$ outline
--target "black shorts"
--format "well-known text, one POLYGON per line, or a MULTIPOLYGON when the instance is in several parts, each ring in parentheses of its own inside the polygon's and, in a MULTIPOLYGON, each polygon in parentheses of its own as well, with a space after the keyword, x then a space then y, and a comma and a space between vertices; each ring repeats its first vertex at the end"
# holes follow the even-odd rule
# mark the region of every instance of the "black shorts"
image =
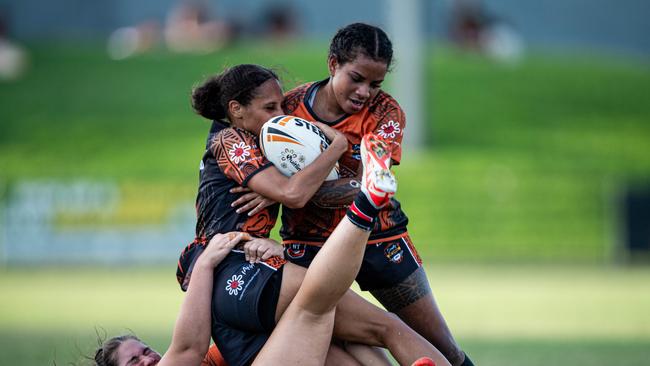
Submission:
MULTIPOLYGON (((405 279, 421 266, 422 262, 408 235, 400 238, 367 245, 360 270, 356 280, 362 290, 367 291, 392 287, 405 279)), ((320 249, 317 245, 299 244, 285 244, 285 259, 303 267, 308 267, 320 249)))
POLYGON ((229 366, 247 365, 260 350, 270 335, 275 325, 275 313, 279 297, 282 278, 282 266, 278 268, 264 263, 251 264, 245 260, 244 252, 232 251, 222 262, 215 271, 212 302, 212 338, 229 366))

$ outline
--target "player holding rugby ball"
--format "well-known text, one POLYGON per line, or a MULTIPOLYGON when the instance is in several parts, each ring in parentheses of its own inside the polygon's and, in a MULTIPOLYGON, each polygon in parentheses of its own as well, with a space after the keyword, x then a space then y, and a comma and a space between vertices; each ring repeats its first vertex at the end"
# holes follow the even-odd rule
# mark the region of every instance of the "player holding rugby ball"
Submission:
MULTIPOLYGON (((241 184, 288 207, 300 207, 306 203, 330 173, 349 144, 343 134, 325 125, 319 125, 331 143, 313 162, 291 177, 286 177, 263 156, 256 140, 264 121, 282 114, 280 106, 283 97, 277 77, 272 71, 257 65, 237 65, 208 80, 193 91, 193 107, 200 115, 213 121, 201 165, 199 191, 196 204, 197 210, 196 240, 185 249, 180 258, 176 277, 184 290, 190 282, 194 264, 207 243, 216 234, 242 230, 255 238, 249 247, 266 242, 277 215, 278 205, 267 207, 252 215, 238 212, 233 203, 241 196, 230 191, 241 184)), ((238 250, 232 250, 215 269, 212 305, 212 336, 226 361, 231 366, 248 364, 261 348, 296 294, 305 275, 305 269, 276 257, 269 257, 269 251, 248 255, 238 250)), ((418 356, 443 357, 436 349, 397 318, 369 303, 348 289, 343 295, 336 309, 336 322, 333 333, 339 339, 388 348, 400 364, 411 364, 418 356)))
MULTIPOLYGON (((365 134, 374 133, 388 141, 392 155, 392 164, 399 164, 401 159, 401 145, 406 122, 404 113, 395 99, 380 88, 392 64, 393 52, 391 41, 381 29, 367 24, 353 23, 339 30, 331 41, 327 65, 329 77, 323 80, 302 85, 286 93, 283 105, 284 113, 310 120, 318 121, 346 134, 350 144, 339 162, 339 171, 342 178, 358 179, 361 164, 360 141, 365 134)), ((395 313, 411 327, 437 347, 453 365, 474 365, 456 343, 434 299, 420 258, 408 234, 407 228, 408 220, 398 200, 392 199, 379 215, 369 241, 357 281, 362 290, 370 291, 388 310, 395 313)), ((306 206, 300 209, 283 209, 281 234, 287 259, 302 266, 308 266, 345 213, 349 204, 358 190, 358 186, 348 184, 349 180, 342 180, 326 189, 328 182, 306 206), (332 199, 340 199, 340 207, 332 207, 332 199), (329 198, 325 203, 321 196, 329 198)))

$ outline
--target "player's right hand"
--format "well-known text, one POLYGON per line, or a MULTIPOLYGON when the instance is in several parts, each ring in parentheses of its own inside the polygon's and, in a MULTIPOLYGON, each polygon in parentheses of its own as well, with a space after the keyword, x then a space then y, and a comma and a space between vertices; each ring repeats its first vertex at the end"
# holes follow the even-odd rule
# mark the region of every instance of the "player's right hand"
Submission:
POLYGON ((250 188, 244 187, 235 187, 230 190, 230 193, 245 193, 231 204, 232 207, 238 207, 235 211, 239 214, 249 211, 247 216, 252 216, 260 212, 265 208, 277 203, 276 201, 272 200, 252 191, 250 188))
POLYGON ((210 240, 205 249, 199 258, 201 260, 207 263, 212 267, 216 267, 237 244, 244 240, 250 240, 251 238, 248 233, 238 232, 231 232, 226 234, 217 234, 210 240))
POLYGON ((284 258, 284 251, 282 246, 273 239, 265 238, 256 238, 245 243, 243 248, 244 250, 246 260, 251 263, 256 263, 270 258, 276 256, 284 258))
POLYGON ((348 144, 348 140, 344 133, 341 132, 323 123, 319 122, 311 122, 315 125, 323 132, 330 142, 330 146, 336 146, 347 149, 348 144))

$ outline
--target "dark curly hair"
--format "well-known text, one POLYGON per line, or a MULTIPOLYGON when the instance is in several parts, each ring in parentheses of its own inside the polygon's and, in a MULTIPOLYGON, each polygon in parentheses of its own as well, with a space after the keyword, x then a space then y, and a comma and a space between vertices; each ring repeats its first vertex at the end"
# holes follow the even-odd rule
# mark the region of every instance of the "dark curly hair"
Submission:
POLYGON ((243 105, 248 105, 255 96, 255 92, 258 87, 270 79, 280 80, 277 75, 273 70, 258 65, 248 64, 241 64, 226 69, 222 73, 211 77, 199 86, 193 89, 191 100, 193 109, 200 115, 211 120, 216 120, 223 119, 227 116, 228 102, 235 100, 243 105))
POLYGON ((354 61, 358 55, 360 53, 375 61, 382 62, 386 64, 389 71, 393 60, 393 50, 391 41, 383 30, 377 27, 363 23, 353 23, 338 30, 331 42, 328 57, 334 57, 340 65, 354 61))

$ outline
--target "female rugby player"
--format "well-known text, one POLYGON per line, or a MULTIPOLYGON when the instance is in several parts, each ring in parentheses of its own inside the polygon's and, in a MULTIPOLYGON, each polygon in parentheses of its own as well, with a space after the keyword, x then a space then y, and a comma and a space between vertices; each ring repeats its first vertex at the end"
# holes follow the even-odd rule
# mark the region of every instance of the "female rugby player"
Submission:
MULTIPOLYGON (((199 192, 197 198, 197 239, 184 250, 179 261, 177 277, 183 289, 189 283, 194 262, 203 249, 207 240, 217 233, 243 231, 257 238, 267 238, 277 216, 278 205, 269 206, 252 215, 237 212, 233 205, 240 195, 230 191, 237 186, 244 186, 287 207, 299 208, 309 200, 347 148, 348 142, 343 134, 323 124, 318 124, 332 143, 311 165, 289 178, 283 175, 262 154, 257 143, 257 137, 263 123, 272 117, 283 114, 280 107, 283 97, 277 76, 271 70, 255 65, 237 65, 208 80, 193 91, 193 107, 200 115, 213 121, 205 152, 201 164, 199 192)), ((233 250, 216 268, 213 301, 212 334, 216 344, 228 364, 234 366, 248 363, 260 349, 296 294, 305 275, 305 269, 277 257, 263 258, 257 263, 241 251, 233 250)), ((352 291, 348 291, 338 304, 334 334, 337 339, 387 348, 401 364, 413 363, 415 355, 435 356, 438 351, 396 317, 370 304, 352 291)))
MULTIPOLYGON (((350 143, 339 163, 339 170, 342 177, 356 178, 360 165, 360 140, 366 133, 375 133, 389 142, 392 155, 392 164, 399 164, 401 159, 401 144, 406 122, 404 113, 394 98, 380 88, 391 66, 393 54, 391 41, 380 28, 356 22, 340 29, 332 39, 327 62, 329 77, 323 80, 302 85, 286 93, 283 105, 284 112, 308 120, 318 121, 344 133, 350 143)), ((370 291, 389 311, 393 312, 440 350, 453 365, 473 365, 455 341, 434 299, 420 258, 407 233, 408 219, 397 200, 393 199, 382 211, 369 239, 360 273, 356 279, 362 290, 370 291)), ((347 207, 358 188, 351 179, 327 182, 311 201, 300 209, 283 209, 281 234, 285 248, 285 258, 299 265, 308 266, 346 212, 347 207), (342 200, 337 208, 331 200, 337 197, 342 200), (327 197, 329 202, 323 202, 322 197, 327 197)))

